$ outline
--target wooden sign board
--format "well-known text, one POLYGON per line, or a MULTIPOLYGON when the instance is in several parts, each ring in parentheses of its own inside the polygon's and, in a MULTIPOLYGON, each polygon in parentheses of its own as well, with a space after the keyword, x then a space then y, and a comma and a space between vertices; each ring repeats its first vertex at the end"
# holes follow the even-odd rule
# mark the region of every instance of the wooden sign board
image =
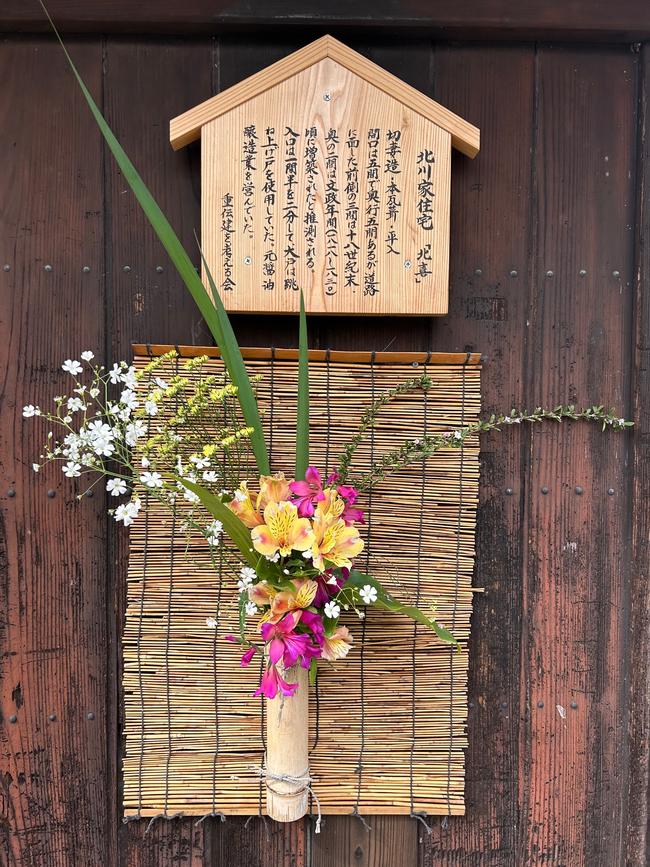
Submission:
POLYGON ((200 133, 202 144, 202 246, 211 273, 229 312, 289 313, 297 311, 301 289, 310 313, 434 315, 447 313, 451 147, 456 144, 472 156, 478 151, 478 130, 330 37, 324 38, 172 121, 171 142, 178 148, 200 133))

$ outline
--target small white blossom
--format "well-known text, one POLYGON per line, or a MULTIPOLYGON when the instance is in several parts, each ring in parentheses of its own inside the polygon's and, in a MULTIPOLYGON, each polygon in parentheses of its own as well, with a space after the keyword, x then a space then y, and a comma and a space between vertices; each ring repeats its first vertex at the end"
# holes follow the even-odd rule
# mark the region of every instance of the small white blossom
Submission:
POLYGON ((109 379, 112 384, 118 384, 121 380, 121 370, 118 364, 114 363, 112 369, 108 373, 109 379))
POLYGON ((70 412, 76 412, 85 409, 85 405, 82 399, 78 397, 68 398, 67 407, 70 412))
POLYGON ((72 390, 74 391, 73 392, 77 394, 82 395, 84 394, 86 390, 86 385, 82 385, 72 390))
POLYGON ((153 400, 146 400, 144 406, 146 414, 151 417, 156 416, 159 410, 157 403, 153 400))
POLYGON ((191 456, 189 460, 194 464, 197 470, 201 470, 205 469, 209 467, 210 463, 209 459, 202 456, 191 456))
POLYGON ((97 438, 93 444, 93 450, 96 455, 106 457, 111 457, 115 450, 115 446, 111 440, 107 438, 97 438))
POLYGON ((167 382, 164 379, 157 377, 154 380, 156 384, 160 389, 165 390, 169 387, 167 382))
POLYGON ((338 584, 337 576, 333 575, 328 579, 327 583, 328 585, 337 586, 338 584))
POLYGON ((126 385, 128 390, 134 390, 137 385, 137 380, 135 367, 131 366, 127 368, 127 372, 122 374, 121 377, 122 382, 126 385))
POLYGON ((27 418, 40 415, 40 409, 35 406, 30 404, 23 407, 23 417, 27 418))
POLYGON ((272 555, 265 555, 265 558, 270 562, 275 563, 279 561, 280 557, 280 556, 279 552, 276 552, 272 555))
POLYGON ((67 415, 63 417, 63 422, 67 424, 70 424, 72 420, 72 416, 71 415, 67 415))
POLYGON ((110 478, 106 484, 106 490, 113 496, 120 496, 126 493, 127 487, 125 480, 118 478, 110 478))
POLYGON ((212 483, 216 483, 218 480, 218 476, 216 472, 212 470, 209 470, 202 473, 202 478, 205 482, 212 483))
POLYGON ((123 390, 120 397, 120 402, 122 405, 130 410, 136 409, 139 405, 135 392, 131 389, 127 388, 128 389, 123 390))
POLYGON ((241 579, 238 582, 238 590, 242 593, 247 591, 253 584, 256 575, 255 570, 250 567, 243 567, 240 572, 241 579))
POLYGON ((621 427, 625 425, 625 419, 623 418, 619 418, 618 421, 619 426, 621 426, 621 427))
POLYGON ((339 605, 332 601, 328 601, 324 607, 324 612, 326 617, 332 619, 336 619, 340 616, 341 609, 339 605))
POLYGON ((378 595, 376 588, 371 585, 367 584, 358 592, 363 602, 367 605, 369 605, 377 601, 378 595))
POLYGON ((455 431, 453 437, 454 435, 454 439, 458 440, 462 439, 462 433, 459 431, 455 431))
POLYGON ((143 456, 141 460, 141 467, 146 469, 150 467, 150 462, 147 458, 143 456))
POLYGON ((206 528, 206 539, 211 546, 215 546, 219 544, 220 538, 223 528, 222 522, 218 520, 213 520, 206 528))
POLYGON ((121 522, 126 526, 130 526, 139 513, 141 505, 139 500, 133 500, 128 503, 118 506, 114 514, 114 520, 121 522))
POLYGON ((67 359, 62 365, 62 369, 66 372, 74 376, 79 375, 83 369, 81 364, 76 360, 67 359))
POLYGON ((312 559, 313 557, 313 551, 310 549, 308 549, 304 551, 303 550, 302 555, 304 559, 312 559))
POLYGON ((85 351, 81 353, 81 359, 85 361, 90 362, 94 357, 94 353, 91 351, 85 351))
POLYGON ((212 629, 216 629, 218 624, 216 619, 212 617, 208 617, 207 619, 206 617, 206 624, 208 628, 212 629))
POLYGON ((96 387, 92 387, 94 388, 91 388, 89 393, 92 398, 96 398, 100 394, 100 390, 96 387))
POLYGON ((125 431, 125 440, 127 444, 132 447, 136 445, 138 439, 146 434, 146 428, 144 424, 141 420, 136 420, 136 421, 128 424, 125 431))
POLYGON ((244 502, 247 498, 247 494, 243 491, 239 489, 234 493, 234 499, 238 502, 244 502))
POLYGON ((258 613, 258 609, 254 602, 246 602, 245 609, 246 615, 252 616, 258 613))
POLYGON ((71 478, 80 477, 81 464, 71 461, 62 466, 62 470, 65 476, 71 478))
POLYGON ((161 474, 157 472, 147 472, 140 474, 140 482, 147 487, 154 489, 163 487, 163 482, 161 474))
POLYGON ((32 466, 34 472, 39 472, 40 468, 40 465, 36 463, 33 463, 32 466))

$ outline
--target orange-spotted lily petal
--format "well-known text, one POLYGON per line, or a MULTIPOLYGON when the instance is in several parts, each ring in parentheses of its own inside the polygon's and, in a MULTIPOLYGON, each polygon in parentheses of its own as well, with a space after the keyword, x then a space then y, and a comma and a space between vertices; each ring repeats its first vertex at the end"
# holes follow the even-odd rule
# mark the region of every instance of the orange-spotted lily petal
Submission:
POLYGON ((242 482, 233 499, 229 504, 229 507, 249 529, 264 523, 263 517, 259 510, 259 496, 252 495, 247 486, 247 482, 242 482), (255 503, 253 503, 252 496, 255 496, 255 503))
POLYGON ((265 476, 260 476, 260 508, 264 508, 270 503, 278 503, 291 499, 291 492, 289 486, 289 480, 286 479, 284 473, 279 472, 273 475, 265 476))
POLYGON ((332 661, 344 658, 349 652, 352 646, 353 640, 351 634, 346 626, 339 626, 330 637, 325 636, 321 650, 322 657, 327 660, 332 661))
POLYGON ((296 589, 295 591, 288 590, 279 592, 273 597, 271 605, 272 616, 270 617, 273 623, 290 611, 297 610, 303 610, 309 607, 313 602, 317 592, 318 586, 317 582, 307 579, 295 581, 296 589))
POLYGON ((279 503, 269 503, 264 510, 264 524, 252 528, 251 536, 254 548, 264 556, 271 557, 277 553, 283 556, 289 555, 293 550, 304 551, 310 548, 314 542, 315 537, 309 520, 298 516, 297 507, 292 503, 284 501, 279 503))
POLYGON ((315 542, 312 549, 313 557, 313 565, 321 572, 326 569, 325 561, 338 567, 350 568, 352 559, 358 555, 364 548, 364 544, 356 528, 346 525, 342 519, 338 518, 331 523, 324 520, 314 522, 315 542))

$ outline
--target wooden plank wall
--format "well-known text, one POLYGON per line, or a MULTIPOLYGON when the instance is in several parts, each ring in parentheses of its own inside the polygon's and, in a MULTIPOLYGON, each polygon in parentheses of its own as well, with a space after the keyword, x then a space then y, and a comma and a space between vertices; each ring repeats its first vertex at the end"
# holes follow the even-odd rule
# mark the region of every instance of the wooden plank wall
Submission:
MULTIPOLYGON (((453 170, 450 316, 437 320, 313 319, 312 345, 333 348, 481 351, 489 358, 484 373, 485 409, 568 400, 612 403, 637 420, 635 434, 607 438, 584 428, 510 432, 484 439, 477 580, 487 591, 477 599, 472 638, 466 818, 432 821, 432 834, 407 817, 373 818, 371 833, 354 817, 327 818, 318 837, 307 822, 284 827, 234 819, 197 825, 190 821, 120 824, 119 645, 126 569, 125 540, 108 525, 101 495, 79 505, 73 484, 49 474, 35 477, 29 467, 41 444, 37 424, 21 420, 20 406, 53 394, 63 381, 60 361, 88 347, 111 362, 128 354, 131 342, 201 343, 207 333, 100 140, 57 48, 47 36, 6 37, 0 44, 0 288, 0 444, 3 459, 0 482, 1 863, 15 867, 201 867, 411 867, 548 864, 587 867, 647 864, 648 718, 649 364, 648 144, 645 137, 646 95, 650 81, 649 48, 629 45, 446 44, 408 35, 399 41, 334 34, 482 128, 482 152, 474 162, 455 156, 453 170)), ((199 216, 199 147, 173 153, 167 143, 168 119, 307 42, 320 32, 266 38, 253 36, 69 39, 74 57, 119 137, 191 250, 199 216)), ((296 323, 285 316, 264 324, 253 317, 236 320, 242 343, 288 346, 296 343, 296 323)))

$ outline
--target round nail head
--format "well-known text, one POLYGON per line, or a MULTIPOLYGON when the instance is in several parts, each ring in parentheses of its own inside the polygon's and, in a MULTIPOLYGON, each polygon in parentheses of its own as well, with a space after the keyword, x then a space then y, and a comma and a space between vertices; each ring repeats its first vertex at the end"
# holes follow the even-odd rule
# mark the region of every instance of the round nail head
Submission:
POLYGON ((510 277, 512 277, 513 278, 518 276, 518 271, 514 269, 510 271, 510 277))
POLYGON ((607 492, 609 496, 613 496, 615 493, 615 489, 610 487, 607 492))
POLYGON ((548 494, 549 490, 550 489, 546 486, 543 486, 541 489, 541 493, 544 495, 548 494))
POLYGON ((85 273, 89 273, 91 269, 90 268, 89 266, 85 265, 82 268, 82 272, 85 273))
POLYGON ((544 707, 544 702, 540 700, 540 701, 537 702, 537 707, 541 709, 542 708, 544 707))
POLYGON ((156 267, 156 272, 159 273, 163 273, 163 266, 159 265, 157 266, 156 267))
POLYGON ((511 496, 513 493, 513 489, 509 487, 505 490, 506 495, 511 496))
POLYGON ((94 492, 91 488, 91 490, 88 490, 85 495, 86 497, 90 498, 94 497, 94 492))
POLYGON ((404 263, 404 267, 405 269, 409 269, 412 267, 412 263, 411 260, 406 259, 404 263))
POLYGON ((620 276, 620 271, 616 270, 615 269, 612 273, 612 276, 615 278, 619 278, 620 276))
POLYGON ((53 489, 49 489, 47 492, 47 497, 51 499, 55 497, 56 493, 53 489))
POLYGON ((5 272, 9 272, 11 270, 11 266, 9 264, 5 264, 3 267, 3 269, 5 272))
POLYGON ((9 489, 7 493, 8 497, 12 498, 16 496, 16 491, 13 489, 9 489))
POLYGON ((572 701, 570 705, 571 708, 575 710, 576 709, 578 708, 578 705, 576 701, 572 701))
POLYGON ((579 276, 584 277, 587 275, 587 271, 584 269, 580 269, 579 274, 579 276))
POLYGON ((13 724, 15 724, 17 721, 17 716, 14 714, 9 717, 9 722, 13 724))
POLYGON ((125 265, 124 267, 123 265, 123 270, 126 274, 127 273, 131 271, 131 267, 129 265, 125 265))
POLYGON ((252 264, 252 258, 249 256, 245 256, 244 259, 244 263, 245 265, 249 265, 252 264))
POLYGON ((323 100, 327 102, 331 101, 331 93, 328 91, 326 91, 323 95, 323 100))
POLYGON ((52 713, 53 714, 49 714, 48 719, 51 723, 52 722, 56 721, 56 714, 52 713))
POLYGON ((476 268, 474 273, 475 273, 476 276, 482 276, 482 272, 483 273, 481 268, 476 268))
POLYGON ((554 272, 551 270, 547 270, 546 275, 547 278, 551 278, 554 276, 554 272))
POLYGON ((580 486, 576 486, 575 489, 575 493, 578 495, 582 495, 583 493, 583 488, 580 486))
POLYGON ((88 712, 87 715, 87 719, 91 721, 95 719, 95 714, 92 712, 88 712))
POLYGON ((51 264, 47 264, 43 267, 46 272, 50 272, 54 269, 53 268, 51 264))

